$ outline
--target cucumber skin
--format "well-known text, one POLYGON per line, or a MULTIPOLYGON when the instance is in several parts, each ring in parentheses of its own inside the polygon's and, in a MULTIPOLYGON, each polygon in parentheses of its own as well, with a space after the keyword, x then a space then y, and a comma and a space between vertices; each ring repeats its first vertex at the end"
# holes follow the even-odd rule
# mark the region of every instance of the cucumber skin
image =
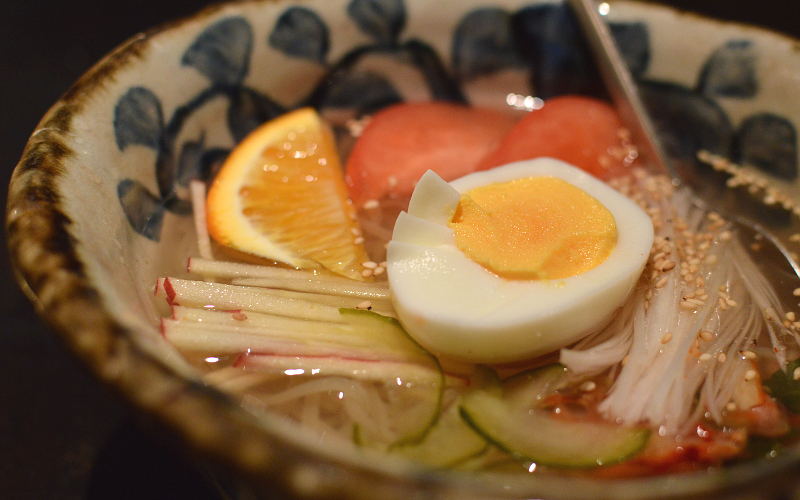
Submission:
POLYGON ((339 308, 340 315, 347 316, 348 315, 376 321, 380 321, 388 325, 395 326, 402 329, 402 327, 397 319, 389 316, 385 316, 376 312, 364 309, 346 308, 339 308))
POLYGON ((415 445, 397 447, 393 449, 397 454, 413 461, 434 469, 449 469, 469 460, 486 452, 489 446, 485 439, 464 422, 458 411, 459 405, 455 404, 440 414, 438 420, 427 434, 425 439, 415 445))
POLYGON ((406 332, 395 318, 384 316, 375 312, 367 310, 350 308, 340 308, 339 313, 344 317, 350 316, 359 320, 375 322, 377 327, 385 328, 389 327, 397 330, 423 354, 430 359, 439 375, 437 396, 434 404, 435 408, 431 418, 419 432, 404 436, 389 445, 389 450, 404 446, 413 445, 417 444, 424 440, 438 420, 441 412, 443 401, 445 385, 445 376, 440 363, 438 359, 422 347, 411 337, 406 332))
POLYGON ((544 466, 566 469, 586 469, 617 464, 625 461, 631 458, 640 452, 646 444, 650 435, 650 430, 646 429, 640 429, 631 431, 635 433, 639 441, 638 446, 632 448, 630 452, 621 455, 613 460, 606 460, 602 464, 592 463, 571 463, 537 459, 534 454, 522 453, 513 449, 484 430, 482 426, 470 415, 469 410, 462 405, 459 409, 460 414, 466 423, 470 426, 489 443, 510 454, 516 459, 521 461, 528 460, 544 466))

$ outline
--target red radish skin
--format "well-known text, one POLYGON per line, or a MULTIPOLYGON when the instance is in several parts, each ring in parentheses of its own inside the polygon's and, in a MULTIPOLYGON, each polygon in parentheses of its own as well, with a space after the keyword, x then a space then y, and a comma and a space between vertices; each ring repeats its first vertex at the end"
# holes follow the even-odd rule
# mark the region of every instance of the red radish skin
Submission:
POLYGON ((243 368, 243 367, 251 353, 248 351, 249 352, 244 352, 237 355, 232 364, 233 367, 238 368, 243 368))
POLYGON ((169 278, 164 278, 163 283, 163 287, 166 294, 166 300, 169 305, 179 305, 175 299, 176 297, 176 293, 171 283, 169 278))
POLYGON ((430 169, 449 181, 475 171, 480 160, 499 145, 501 140, 516 122, 517 117, 509 113, 440 102, 417 102, 400 104, 389 107, 374 115, 356 142, 348 158, 345 176, 351 198, 358 208, 370 200, 409 196, 419 178, 430 169))
POLYGON ((513 162, 540 157, 553 157, 575 165, 601 179, 608 179, 621 174, 628 168, 622 160, 626 151, 621 136, 623 126, 616 112, 609 104, 596 99, 578 96, 563 96, 548 99, 542 108, 531 112, 521 119, 503 139, 498 148, 482 159, 479 169, 483 170, 513 162))
POLYGON ((249 352, 247 358, 240 366, 246 369, 249 361, 257 365, 259 360, 268 360, 272 358, 281 359, 296 359, 294 358, 327 360, 347 362, 368 363, 372 364, 379 363, 383 363, 406 364, 410 365, 413 363, 406 363, 391 361, 387 361, 379 359, 370 359, 342 356, 316 355, 301 354, 293 355, 265 352, 249 352))

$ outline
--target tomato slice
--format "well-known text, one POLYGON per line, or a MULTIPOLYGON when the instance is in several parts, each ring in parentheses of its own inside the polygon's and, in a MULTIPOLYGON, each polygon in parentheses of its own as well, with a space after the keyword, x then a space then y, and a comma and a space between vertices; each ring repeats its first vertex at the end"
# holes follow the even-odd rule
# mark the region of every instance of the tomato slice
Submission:
POLYGON ((409 196, 419 178, 428 170, 433 170, 446 180, 452 180, 477 170, 480 160, 497 148, 501 140, 516 122, 517 118, 509 113, 442 102, 417 102, 398 104, 387 108, 374 115, 355 144, 346 163, 345 176, 351 199, 359 208, 366 201, 409 196))
POLYGON ((596 99, 579 96, 561 96, 547 100, 542 108, 531 112, 521 119, 504 138, 498 148, 482 159, 479 169, 486 169, 516 161, 540 157, 553 157, 575 165, 600 178, 607 179, 619 174, 627 168, 625 158, 628 149, 623 140, 623 126, 616 112, 609 104, 596 99))

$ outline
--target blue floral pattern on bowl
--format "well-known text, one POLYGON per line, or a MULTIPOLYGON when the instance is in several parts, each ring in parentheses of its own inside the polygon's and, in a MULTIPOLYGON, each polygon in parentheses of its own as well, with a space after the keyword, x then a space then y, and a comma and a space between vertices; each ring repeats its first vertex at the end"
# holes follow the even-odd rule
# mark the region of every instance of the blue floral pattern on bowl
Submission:
MULTIPOLYGON (((180 133, 189 118, 209 102, 221 96, 227 100, 227 125, 236 143, 258 125, 291 109, 309 105, 321 110, 333 108, 350 110, 359 116, 407 99, 387 74, 358 68, 363 58, 376 56, 401 61, 414 69, 425 83, 431 98, 468 104, 467 89, 474 79, 509 69, 527 74, 531 93, 543 98, 572 93, 605 97, 605 93, 579 29, 569 10, 561 4, 535 4, 511 11, 495 7, 478 8, 466 13, 454 27, 448 59, 425 40, 403 36, 408 16, 404 0, 351 0, 346 6, 347 15, 368 40, 333 59, 331 52, 331 30, 318 12, 303 6, 287 7, 277 19, 266 40, 256 40, 253 28, 245 17, 233 16, 216 21, 199 34, 177 63, 193 68, 208 80, 208 86, 165 117, 161 101, 155 92, 143 86, 130 87, 116 102, 113 120, 117 147, 122 151, 135 144, 155 150, 156 194, 134 179, 124 179, 116 185, 120 203, 132 228, 141 235, 158 242, 165 212, 189 214, 189 202, 180 194, 191 179, 210 179, 230 149, 206 145, 204 137, 179 142, 180 133), (257 42, 290 57, 310 61, 325 70, 310 92, 291 103, 283 103, 245 84, 257 42)), ((745 38, 730 39, 710 54, 692 86, 649 78, 650 32, 646 21, 608 23, 640 88, 670 154, 702 171, 694 156, 701 148, 758 168, 777 178, 792 180, 798 176, 796 131, 789 119, 768 111, 752 113, 735 126, 720 101, 753 99, 760 92, 755 43, 745 38)))

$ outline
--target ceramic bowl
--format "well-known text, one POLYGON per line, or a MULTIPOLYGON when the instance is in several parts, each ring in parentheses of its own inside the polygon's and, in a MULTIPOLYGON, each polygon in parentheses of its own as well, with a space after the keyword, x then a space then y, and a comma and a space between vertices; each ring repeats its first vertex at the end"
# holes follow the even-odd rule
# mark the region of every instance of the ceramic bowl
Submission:
MULTIPOLYGON (((31 137, 11 182, 7 218, 10 250, 21 285, 53 328, 91 369, 143 412, 152 415, 186 445, 243 475, 254 492, 285 491, 294 496, 320 498, 499 498, 529 496, 561 498, 647 498, 719 494, 766 495, 792 487, 800 458, 795 448, 773 460, 678 477, 596 483, 589 480, 536 477, 513 481, 424 471, 404 463, 365 458, 316 446, 312 440, 268 417, 246 411, 231 398, 205 385, 160 335, 151 289, 157 276, 180 273, 196 242, 185 189, 191 178, 207 178, 217 162, 256 125, 287 110, 310 104, 332 118, 364 114, 401 100, 437 99, 502 107, 510 94, 546 97, 567 93, 604 94, 571 16, 562 4, 532 0, 309 0, 298 2, 258 0, 224 4, 129 40, 87 72, 48 112, 31 137)), ((800 120, 800 55, 795 41, 763 30, 691 16, 652 4, 613 2, 607 17, 672 154, 691 159, 702 148, 747 164, 794 190, 798 160, 796 128, 800 120)))

